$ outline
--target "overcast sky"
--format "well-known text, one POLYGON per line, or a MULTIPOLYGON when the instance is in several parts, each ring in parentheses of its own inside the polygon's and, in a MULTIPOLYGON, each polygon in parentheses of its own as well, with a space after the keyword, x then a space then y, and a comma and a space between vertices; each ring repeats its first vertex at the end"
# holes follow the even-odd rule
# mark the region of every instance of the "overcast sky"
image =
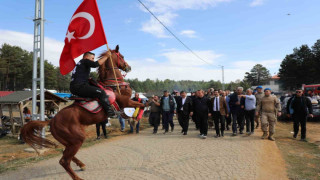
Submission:
MULTIPOLYGON (((320 28, 319 0, 310 0, 306 1, 296 0, 142 0, 158 17, 165 24, 186 44, 197 54, 209 64, 200 60, 188 51, 175 39, 135 0, 97 0, 106 35, 110 48, 114 48, 119 43, 121 52, 132 67, 132 72, 128 73, 127 78, 149 79, 198 80, 221 80, 221 65, 225 66, 225 81, 228 82, 243 78, 245 72, 249 71, 255 64, 260 63, 267 67, 273 75, 278 72, 281 62, 285 55, 291 53, 293 48, 305 44, 312 45, 319 38, 320 28)), ((19 46, 32 52, 33 46, 33 33, 34 1, 28 0, 13 0, 7 1, 1 0, 0 5, 0 44, 6 43, 19 46)), ((51 1, 45 0, 45 18, 47 22, 45 26, 45 58, 58 67, 60 54, 63 48, 67 27, 74 12, 81 3, 81 0, 57 0, 51 1)), ((93 51, 98 54, 107 48, 103 46, 93 51)))

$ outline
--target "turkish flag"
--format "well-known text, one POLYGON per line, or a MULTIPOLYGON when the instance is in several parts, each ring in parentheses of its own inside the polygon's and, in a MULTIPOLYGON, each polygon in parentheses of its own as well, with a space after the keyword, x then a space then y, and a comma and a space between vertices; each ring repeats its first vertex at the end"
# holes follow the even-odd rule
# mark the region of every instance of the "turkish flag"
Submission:
POLYGON ((67 74, 74 69, 75 65, 74 59, 84 53, 95 49, 107 43, 106 37, 104 33, 104 29, 101 20, 100 15, 96 1, 97 0, 84 0, 75 12, 72 17, 70 21, 65 40, 65 45, 61 54, 60 59, 60 71, 62 75, 67 74))

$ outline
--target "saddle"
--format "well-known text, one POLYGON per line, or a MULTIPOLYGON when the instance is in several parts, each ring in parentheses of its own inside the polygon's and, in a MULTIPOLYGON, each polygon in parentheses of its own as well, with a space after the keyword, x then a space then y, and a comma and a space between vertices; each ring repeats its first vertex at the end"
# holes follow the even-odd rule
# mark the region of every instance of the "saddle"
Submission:
MULTIPOLYGON (((79 106, 92 113, 97 113, 101 111, 102 110, 102 106, 99 103, 97 98, 86 98, 74 95, 73 95, 68 99, 73 100, 75 100, 74 104, 79 106)), ((97 83, 93 81, 91 82, 90 80, 90 83, 96 86, 105 91, 105 92, 108 96, 108 100, 109 100, 111 106, 115 112, 120 112, 120 108, 116 101, 116 97, 114 92, 112 91, 114 90, 107 89, 103 87, 97 83)))

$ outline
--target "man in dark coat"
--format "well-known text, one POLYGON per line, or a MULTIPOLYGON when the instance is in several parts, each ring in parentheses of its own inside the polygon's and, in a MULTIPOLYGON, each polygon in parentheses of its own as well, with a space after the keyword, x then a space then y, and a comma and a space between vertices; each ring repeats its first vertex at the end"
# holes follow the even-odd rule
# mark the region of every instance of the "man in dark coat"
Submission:
POLYGON ((231 135, 236 136, 237 134, 237 124, 239 125, 240 129, 240 134, 243 134, 244 126, 244 105, 245 99, 241 97, 242 93, 243 93, 243 89, 242 87, 238 87, 236 91, 231 95, 230 96, 229 104, 230 110, 232 117, 232 126, 233 134, 231 135))
POLYGON ((208 124, 208 118, 209 114, 211 116, 209 113, 210 100, 208 98, 204 97, 204 93, 203 90, 199 90, 198 92, 197 90, 197 96, 193 101, 193 110, 196 116, 197 121, 199 122, 200 134, 200 138, 205 139, 207 138, 208 124))
POLYGON ((189 96, 188 98, 187 95, 185 91, 181 91, 180 94, 181 98, 177 99, 177 111, 178 119, 179 123, 182 128, 181 134, 182 133, 184 134, 182 135, 187 135, 188 128, 189 124, 189 116, 191 116, 193 115, 192 104, 192 100, 189 96))
POLYGON ((95 54, 91 52, 87 52, 83 54, 83 59, 79 61, 72 72, 72 77, 70 84, 70 90, 72 94, 87 98, 98 98, 100 104, 104 110, 106 114, 110 116, 114 115, 114 113, 111 107, 110 108, 110 103, 108 97, 108 95, 104 91, 99 88, 95 86, 92 86, 89 82, 89 76, 91 68, 95 68, 105 63, 106 60, 110 57, 111 57, 111 53, 109 50, 105 55, 101 57, 98 61, 94 61, 95 55, 95 54))
POLYGON ((303 92, 301 89, 297 89, 295 95, 288 100, 287 105, 287 110, 288 114, 287 115, 288 117, 292 117, 294 123, 293 128, 294 126, 294 133, 293 137, 296 138, 299 131, 299 125, 301 125, 301 139, 302 141, 306 141, 306 124, 308 113, 309 117, 313 117, 313 112, 312 105, 310 99, 304 96, 303 97, 303 92))

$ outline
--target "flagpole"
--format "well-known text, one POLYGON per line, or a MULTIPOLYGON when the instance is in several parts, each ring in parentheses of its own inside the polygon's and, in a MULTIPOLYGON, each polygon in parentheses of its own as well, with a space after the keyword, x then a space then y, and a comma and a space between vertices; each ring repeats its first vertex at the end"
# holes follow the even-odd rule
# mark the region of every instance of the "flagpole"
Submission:
MULTIPOLYGON (((112 60, 112 56, 110 56, 111 63, 114 75, 116 83, 117 89, 120 95, 121 95, 121 94, 120 90, 119 85, 116 74, 115 75, 115 70, 114 65, 112 60)), ((111 51, 108 45, 109 44, 106 44, 108 51, 111 51)))
MULTIPOLYGON (((99 15, 99 18, 103 32, 103 33, 105 40, 108 52, 109 50, 110 52, 110 49, 108 45, 107 40, 105 35, 104 30, 101 19, 100 13, 98 9, 98 6, 96 0, 94 0, 94 4, 96 8, 99 15)), ((114 66, 112 59, 112 56, 110 56, 111 62, 112 67, 116 83, 117 87, 117 89, 120 95, 121 95, 121 94, 120 90, 119 85, 115 71, 114 66)))

